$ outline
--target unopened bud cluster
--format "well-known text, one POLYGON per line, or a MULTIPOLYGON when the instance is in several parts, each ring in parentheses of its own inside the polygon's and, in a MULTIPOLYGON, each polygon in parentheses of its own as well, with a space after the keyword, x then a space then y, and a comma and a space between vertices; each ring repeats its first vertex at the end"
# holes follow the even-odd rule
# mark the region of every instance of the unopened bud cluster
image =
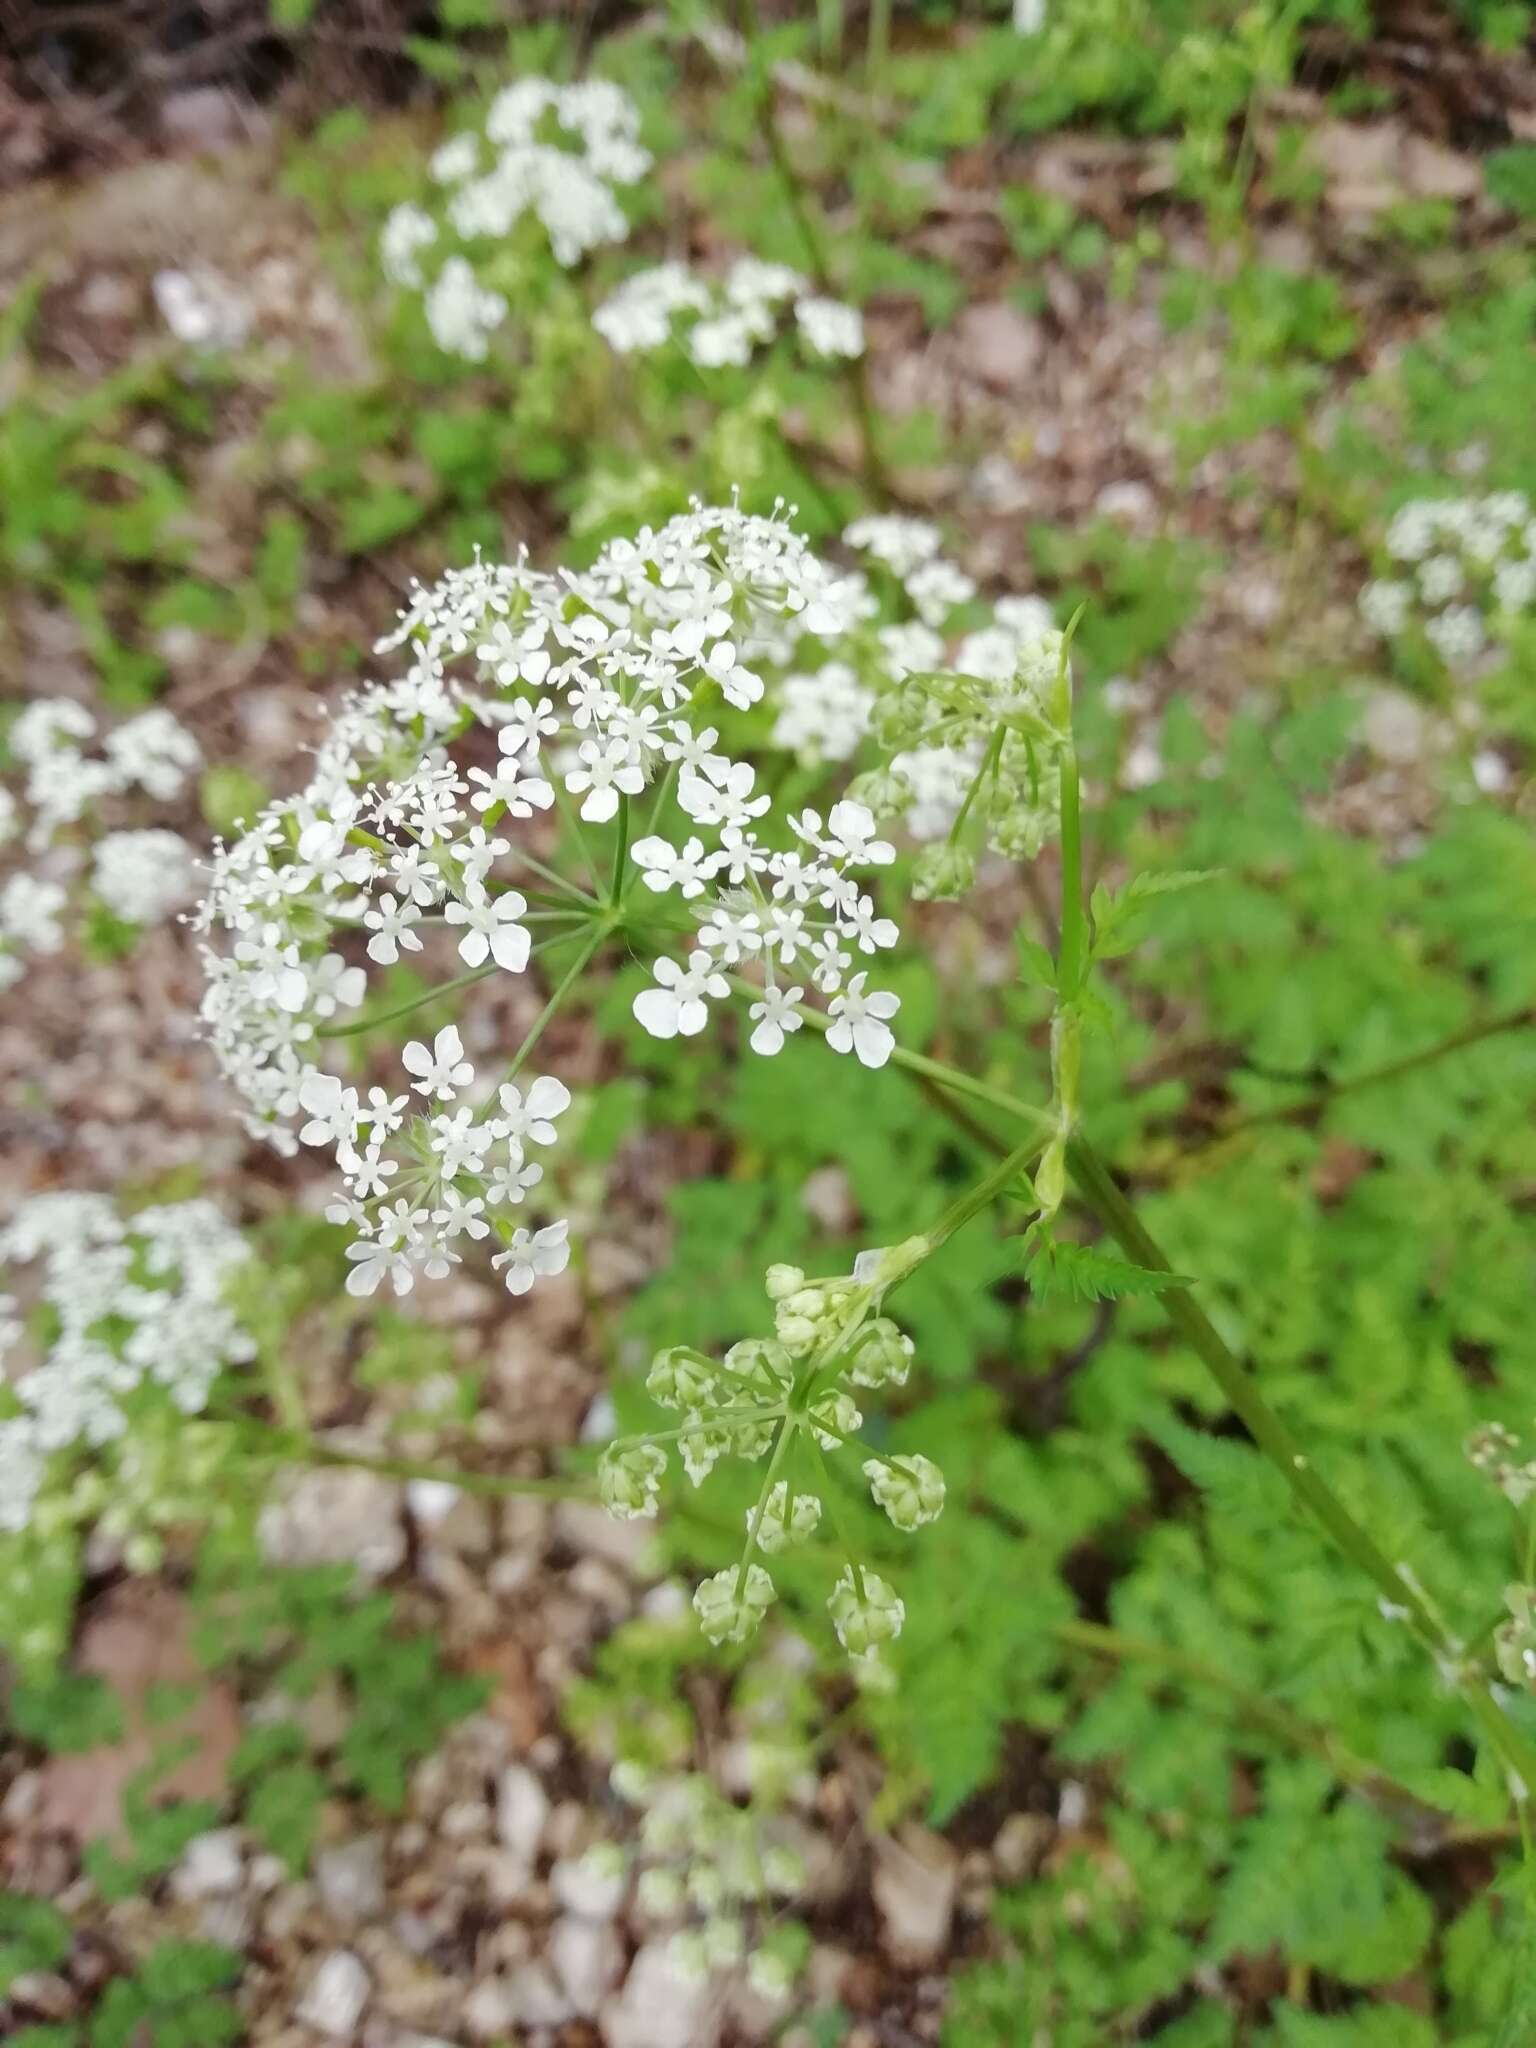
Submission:
MULTIPOLYGON (((695 1487, 727 1455, 768 1464, 757 1501, 747 1514, 742 1557, 699 1585, 693 1602, 705 1635, 715 1643, 744 1641, 754 1635, 777 1594, 770 1570, 760 1561, 818 1537, 822 1527, 825 1460, 840 1453, 857 1457, 872 1496, 896 1528, 909 1533, 938 1518, 946 1491, 940 1468, 922 1454, 860 1456, 861 1396, 904 1384, 914 1355, 912 1341, 880 1309, 881 1296, 927 1254, 929 1240, 917 1237, 887 1250, 862 1254, 852 1275, 812 1281, 797 1266, 770 1266, 764 1285, 773 1313, 773 1334, 741 1340, 718 1362, 685 1346, 664 1350, 654 1361, 645 1384, 653 1399, 683 1418, 673 1430, 616 1442, 604 1455, 599 1469, 600 1492, 610 1512, 622 1520, 657 1515, 671 1444, 695 1487)), ((904 1605, 884 1577, 851 1560, 837 1578, 826 1604, 839 1641, 854 1659, 869 1659, 901 1633, 904 1605)))
POLYGON ((1042 599, 1007 595, 988 608, 979 602, 974 580, 942 554, 939 531, 925 520, 882 514, 854 522, 843 541, 864 563, 845 582, 853 620, 819 670, 786 673, 772 688, 778 714, 772 737, 809 766, 851 760, 872 745, 880 759, 857 777, 850 792, 880 818, 897 819, 921 846, 912 888, 918 898, 951 898, 965 893, 974 879, 977 846, 989 846, 1011 860, 1032 860, 1060 828, 1060 750, 1068 734, 1070 703, 1064 641, 1042 599))
POLYGON ((619 1795, 642 1810, 635 1860, 635 1906, 641 1918, 659 1928, 672 1927, 668 1950, 677 1973, 694 1982, 743 1969, 752 1989, 771 2000, 786 1997, 803 1968, 811 1943, 803 1924, 783 1918, 785 1905, 805 1891, 806 1863, 791 1842, 789 1822, 770 1799, 737 1806, 703 1773, 655 1774, 630 1761, 614 1766, 611 1782, 619 1795))
POLYGON ((1536 1492, 1536 1452, 1530 1443, 1502 1424, 1490 1422, 1477 1426, 1466 1439, 1465 1450, 1469 1462, 1497 1488, 1514 1507, 1521 1508, 1536 1492))

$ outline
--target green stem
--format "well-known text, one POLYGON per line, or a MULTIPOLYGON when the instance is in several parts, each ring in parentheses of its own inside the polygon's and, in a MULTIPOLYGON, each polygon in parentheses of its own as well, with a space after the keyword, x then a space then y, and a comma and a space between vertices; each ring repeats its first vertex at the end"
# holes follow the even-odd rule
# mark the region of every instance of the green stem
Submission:
POLYGON ((1006 735, 1006 728, 1000 724, 992 735, 979 768, 968 789, 948 834, 948 845, 958 845, 967 817, 984 782, 990 774, 995 773, 1006 735))
MULTIPOLYGON (((1173 1285, 1157 1297, 1165 1315, 1206 1366, 1254 1440, 1284 1478, 1294 1497, 1319 1521, 1336 1546, 1377 1585, 1388 1608, 1401 1611, 1445 1675, 1461 1694, 1491 1745, 1513 1775, 1521 1801, 1536 1785, 1536 1745, 1514 1727, 1496 1703, 1484 1674, 1469 1663, 1466 1645, 1451 1636, 1411 1578, 1397 1569, 1314 1468, 1298 1440, 1264 1399, 1251 1375, 1226 1344, 1184 1285, 1173 1285)), ((1128 1255, 1149 1270, 1171 1273, 1174 1269, 1088 1141, 1079 1135, 1067 1145, 1067 1165, 1083 1199, 1128 1255)), ((935 1062, 897 1047, 892 1063, 962 1093, 977 1095, 1009 1113, 1053 1130, 1052 1120, 1033 1107, 935 1062)))
MULTIPOLYGON (((1389 1607, 1400 1610, 1468 1704, 1491 1743, 1525 1788, 1536 1788, 1536 1747, 1504 1717, 1479 1674, 1463 1669, 1464 1646, 1451 1637, 1414 1582, 1393 1564, 1325 1481, 1318 1476, 1299 1441, 1261 1395, 1249 1371, 1240 1363, 1183 1284, 1174 1284, 1158 1296, 1165 1315, 1206 1366, 1254 1440, 1285 1479, 1296 1499, 1320 1522, 1338 1549, 1376 1583, 1389 1607)), ((1130 1257, 1151 1270, 1171 1272, 1173 1268, 1089 1143, 1081 1135, 1068 1144, 1068 1164, 1080 1193, 1130 1257)))
POLYGON ((623 888, 629 836, 630 801, 628 795, 620 793, 617 816, 617 833, 608 902, 616 909, 623 901, 623 888))
POLYGON ((1448 1820, 1452 1818, 1364 1758, 1356 1756, 1326 1728, 1245 1687, 1224 1669, 1171 1645, 1126 1634, 1113 1628, 1081 1620, 1059 1623, 1053 1632, 1064 1647, 1077 1649, 1122 1663, 1141 1663, 1162 1668, 1172 1676, 1226 1694, 1242 1717, 1298 1750, 1318 1756, 1340 1779, 1382 1799, 1390 1800, 1448 1820))
POLYGON ((397 1020, 442 998, 480 981, 499 971, 494 962, 487 962, 431 989, 389 1010, 369 1014, 345 1024, 318 1027, 315 1034, 318 1039, 331 1039, 358 1035, 397 1020))
POLYGON ((584 1481, 479 1473, 402 1457, 378 1456, 345 1450, 298 1432, 271 1428, 248 1420, 240 1425, 245 1432, 258 1434, 268 1448, 295 1461, 327 1467, 356 1469, 405 1481, 420 1479, 450 1484, 467 1493, 489 1496, 518 1495, 555 1498, 595 1498, 594 1489, 584 1481))
POLYGON ((594 924, 570 965, 553 991, 518 1048, 503 1078, 502 1085, 507 1085, 514 1079, 563 1001, 608 936, 611 928, 605 921, 594 924))
MULTIPOLYGON (((824 243, 806 200, 778 118, 775 81, 771 69, 755 60, 752 45, 762 39, 756 0, 740 0, 739 10, 749 66, 758 68, 756 103, 760 129, 806 255, 807 266, 821 294, 841 299, 824 243)), ((842 359, 843 373, 858 424, 866 488, 878 502, 886 502, 892 494, 879 453, 874 406, 869 386, 866 356, 842 359)), ((876 8, 884 4, 888 17, 889 0, 875 0, 876 8)))
POLYGON ((871 0, 868 19, 866 61, 871 86, 878 91, 883 84, 890 49, 892 0, 871 0))
POLYGON ((932 1228, 924 1234, 927 1248, 922 1257, 931 1256, 971 1218, 1004 1194, 1012 1183, 1024 1173, 1047 1141, 1044 1135, 1032 1135, 1010 1152, 965 1194, 950 1205, 932 1228))
POLYGON ((1527 1007, 1513 1013, 1467 1025, 1431 1046, 1353 1076, 1327 1081, 1291 1103, 1255 1111, 1220 1126, 1205 1143, 1217 1143, 1265 1124, 1299 1121, 1343 1095, 1395 1080, 1435 1063, 1457 1051, 1507 1033, 1536 1026, 1536 1009, 1527 1007))
POLYGON ((1082 847, 1079 776, 1075 747, 1069 737, 1060 754, 1060 791, 1061 925, 1057 967, 1057 990, 1062 1003, 1073 1002, 1081 991, 1086 963, 1086 925, 1083 901, 1082 870, 1082 847))

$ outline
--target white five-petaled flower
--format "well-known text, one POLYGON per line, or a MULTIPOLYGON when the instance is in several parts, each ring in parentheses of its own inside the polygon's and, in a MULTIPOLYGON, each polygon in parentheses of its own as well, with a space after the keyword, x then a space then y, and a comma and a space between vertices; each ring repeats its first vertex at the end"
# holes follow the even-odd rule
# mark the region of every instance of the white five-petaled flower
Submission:
POLYGON ((650 1035, 661 1039, 696 1035, 706 1027, 708 1012, 705 998, 724 999, 729 993, 729 984, 717 970, 709 954, 700 950, 690 954, 686 969, 665 955, 656 961, 653 970, 657 986, 642 991, 634 1000, 632 1013, 650 1035))
POLYGON ((853 976, 842 993, 832 998, 828 1009, 833 1021, 827 1032, 827 1043, 832 1050, 845 1054, 852 1051, 865 1067, 877 1068, 886 1064, 896 1042, 888 1022, 899 1010, 899 998, 889 992, 877 991, 864 994, 865 973, 861 972, 853 976))
POLYGON ((402 1064, 415 1078, 411 1086, 430 1099, 447 1100, 473 1080, 473 1067, 464 1057, 460 1034, 455 1026, 449 1024, 438 1032, 430 1049, 422 1041, 411 1041, 402 1049, 402 1064))
POLYGON ((504 1271, 506 1287, 515 1295, 527 1294, 538 1277, 556 1275, 564 1270, 569 1262, 568 1222, 564 1219, 531 1233, 525 1228, 517 1229, 508 1242, 506 1249, 492 1259, 493 1268, 504 1271))
POLYGON ((527 929, 518 921, 527 911, 526 898, 511 889, 492 899, 478 883, 462 901, 450 901, 443 910, 446 923, 468 927, 457 949, 468 967, 480 967, 488 957, 502 970, 519 974, 528 964, 532 943, 527 929))
POLYGON ((802 1029, 802 1019, 796 1006, 803 1000, 804 988, 797 986, 788 988, 766 988, 761 1000, 751 1005, 749 1015, 755 1026, 750 1039, 751 1048, 760 1054, 773 1055, 781 1049, 786 1036, 802 1029))

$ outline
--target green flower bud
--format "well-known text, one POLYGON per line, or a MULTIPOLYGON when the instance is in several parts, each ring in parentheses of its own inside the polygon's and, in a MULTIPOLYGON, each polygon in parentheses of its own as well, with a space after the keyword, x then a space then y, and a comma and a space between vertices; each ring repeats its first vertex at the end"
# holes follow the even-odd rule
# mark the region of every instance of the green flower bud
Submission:
POLYGON ((820 1325, 810 1318, 781 1311, 776 1317, 776 1329, 780 1342, 792 1357, 801 1357, 813 1349, 817 1341, 820 1325))
POLYGON ((765 1397, 777 1398, 793 1376, 792 1361, 782 1345, 768 1338, 748 1338, 735 1343, 725 1354, 724 1362, 737 1375, 761 1384, 765 1397))
POLYGON ((856 777, 849 784, 846 793, 849 799, 865 804, 877 817, 891 817, 903 813, 910 804, 913 792, 908 779, 891 768, 879 768, 856 777))
POLYGON ((913 1341, 888 1318, 877 1318, 864 1326, 854 1338, 847 1356, 847 1376, 853 1384, 872 1389, 905 1384, 914 1352, 913 1341))
POLYGON ((762 1567, 751 1563, 744 1568, 733 1564, 705 1581, 697 1588, 693 1603, 704 1635, 713 1644, 745 1641, 755 1634, 767 1609, 776 1596, 772 1580, 762 1567))
POLYGON ((655 1918, 670 1918, 681 1911, 685 1903, 684 1887, 681 1878, 673 1871, 660 1868, 651 1868, 642 1873, 637 1884, 637 1902, 643 1912, 655 1918))
POLYGON ((912 894, 918 900, 957 900, 973 886, 976 876, 975 856, 966 848, 944 842, 927 847, 918 856, 913 865, 912 894))
POLYGON ((698 1424, 678 1438, 678 1451, 688 1478, 695 1487, 701 1485, 721 1456, 731 1450, 731 1433, 725 1429, 706 1425, 702 1417, 690 1416, 690 1421, 698 1424))
POLYGON ((843 1441, 853 1436, 862 1424, 863 1416, 849 1395, 840 1389, 828 1392, 812 1403, 808 1410, 817 1440, 823 1449, 829 1451, 837 1449, 843 1441))
POLYGON ((794 1265, 776 1262, 768 1268, 765 1277, 765 1287, 769 1300, 776 1303, 799 1291, 805 1284, 804 1270, 794 1265))
POLYGON ((864 1463, 863 1472, 870 1482, 872 1495, 898 1529, 910 1532, 937 1519, 945 1506, 946 1488, 942 1472, 931 1460, 917 1453, 884 1461, 872 1458, 864 1463))
POLYGON ((674 1936, 668 1946, 668 1957, 675 1974, 685 1982, 695 1984, 703 1982, 709 1975, 709 1959, 702 1934, 694 1930, 686 1930, 674 1936))
POLYGON ((1513 1585, 1506 1588, 1504 1600, 1512 1618, 1497 1630, 1494 1637, 1495 1660, 1502 1675, 1510 1684, 1536 1690, 1536 1593, 1529 1587, 1513 1585))
POLYGON ((674 1347, 657 1353, 647 1374, 646 1387, 652 1398, 666 1408, 690 1410, 711 1404, 717 1397, 717 1379, 709 1365, 686 1347, 674 1347))
POLYGON ((747 1528, 761 1551, 772 1555, 787 1546, 804 1542, 815 1532, 821 1518, 821 1502, 815 1495, 797 1491, 792 1501, 785 1481, 779 1480, 770 1490, 760 1512, 754 1508, 746 1511, 747 1528))
POLYGON ((736 1915, 720 1914, 708 1920, 703 1931, 705 1947, 710 1966, 715 1969, 732 1969, 741 1962, 745 1953, 745 1936, 741 1920, 736 1915))
POLYGON ((658 1510, 660 1481, 666 1469, 666 1453, 657 1445, 641 1443, 624 1448, 612 1447, 604 1453, 598 1468, 599 1493, 607 1512, 618 1520, 653 1518, 658 1510))
POLYGON ((887 1582, 872 1571, 846 1566, 826 1604, 841 1645, 857 1659, 898 1637, 904 1620, 904 1605, 887 1582))

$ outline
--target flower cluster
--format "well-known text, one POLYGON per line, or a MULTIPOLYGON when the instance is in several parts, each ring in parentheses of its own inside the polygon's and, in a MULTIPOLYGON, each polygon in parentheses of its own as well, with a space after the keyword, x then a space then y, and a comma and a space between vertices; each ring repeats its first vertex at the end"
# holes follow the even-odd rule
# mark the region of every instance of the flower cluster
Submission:
POLYGON ((444 225, 421 205, 405 202, 391 212, 380 239, 381 264, 391 283, 420 293, 433 337, 445 352, 480 361, 508 309, 507 295, 486 283, 482 273, 520 221, 531 216, 540 222, 557 263, 569 269, 595 247, 625 239, 629 226, 614 189, 635 184, 649 168, 652 158, 639 141, 639 112, 624 91, 607 81, 592 79, 565 85, 532 76, 509 85, 492 100, 482 130, 465 130, 444 143, 431 158, 433 182, 448 191, 444 225))
MULTIPOLYGON (((911 836, 920 842, 946 841, 966 816, 979 836, 1010 859, 1032 859, 1059 828, 1059 748, 1066 730, 1058 695, 1065 646, 1043 599, 1007 595, 978 617, 975 582, 941 553, 941 536, 931 523, 902 515, 875 515, 854 522, 843 538, 869 564, 869 573, 850 578, 849 602, 856 621, 828 661, 813 670, 791 668, 774 686, 774 741, 809 766, 851 759, 870 739, 885 759, 852 788, 881 818, 901 818, 911 836)), ((918 895, 950 895, 964 888, 974 865, 971 854, 959 844, 935 847, 920 863, 914 884, 918 895)))
POLYGON ((1479 1425, 1467 1438, 1465 1450, 1469 1462, 1497 1488, 1514 1507, 1521 1508, 1536 1494, 1536 1449, 1499 1422, 1479 1425))
POLYGON ((528 1149, 549 1144, 569 1096, 557 1081, 514 1085, 530 1040, 501 1078, 476 1074, 454 1025, 404 1047, 404 1082, 364 1090, 318 1063, 367 994, 369 969, 457 954, 458 979, 527 972, 537 938, 651 937, 657 896, 678 899, 683 957, 662 954, 634 1015, 656 1037, 693 1036, 748 969, 753 1048, 772 1054, 800 1024, 808 990, 827 1002, 829 1045, 876 1066, 890 1054, 896 997, 868 987, 864 966, 898 936, 860 885, 859 870, 893 859, 865 806, 850 801, 788 819, 777 841, 751 765, 722 753, 709 705, 749 706, 764 693, 754 651, 845 625, 843 587, 783 521, 702 506, 661 528, 610 544, 586 573, 549 575, 520 560, 459 570, 417 596, 379 652, 410 651, 405 673, 349 698, 331 725, 306 788, 268 806, 235 844, 218 848, 198 928, 225 943, 206 947, 205 1023, 223 1068, 244 1099, 248 1129, 291 1154, 300 1141, 332 1149, 344 1182, 332 1215, 353 1227, 354 1292, 446 1272, 469 1242, 497 1233, 508 1286, 519 1293, 569 1257, 564 1223, 529 1232, 514 1215, 542 1174, 528 1149), (603 900, 544 864, 556 808, 615 834, 615 883, 603 900), (645 798, 647 830, 629 832, 629 809, 645 798))
MULTIPOLYGON (((17 840, 28 862, 0 882, 0 989, 21 978, 23 954, 56 952, 63 945, 71 882, 79 866, 77 847, 58 844, 76 828, 137 793, 166 804, 180 795, 201 758, 195 740, 167 711, 155 707, 101 733, 95 715, 75 700, 35 699, 13 720, 8 733, 9 752, 22 773, 19 799, 0 788, 0 847, 17 840)), ((110 831, 95 840, 90 886, 98 902, 116 917, 141 926, 157 922, 186 906, 196 892, 195 861, 191 847, 175 833, 163 830, 110 831)))
MULTIPOLYGON (((635 1763, 619 1762, 611 1772, 614 1791, 642 1811, 633 1862, 638 1871, 634 1900, 639 1917, 660 1928, 673 1928, 668 1949, 677 1974, 694 1982, 744 1967, 749 1985, 762 1996, 780 2000, 791 1991, 809 1953, 809 1934, 801 1922, 783 1919, 784 1906, 805 1892, 808 1874, 786 1819, 770 1798, 738 1806, 701 1772, 654 1773, 635 1763)), ((591 1853, 612 1862, 620 1852, 606 1847, 591 1853)))
POLYGON ((1383 639, 1396 640, 1417 629, 1449 669, 1467 670, 1490 649, 1489 617, 1508 619, 1536 608, 1536 514, 1526 494, 1512 490, 1465 498, 1416 499, 1400 507, 1388 527, 1384 548, 1401 573, 1367 584, 1360 595, 1360 612, 1367 625, 1383 639))
POLYGON ((818 293, 806 278, 788 267, 748 256, 737 259, 717 283, 681 262, 670 261, 633 275, 595 311, 593 325, 617 353, 650 352, 676 341, 699 370, 747 366, 759 349, 775 339, 787 314, 804 348, 815 358, 854 359, 865 353, 863 320, 856 309, 818 293))
POLYGON ((143 1210, 125 1219, 105 1195, 48 1192, 26 1201, 0 1239, 0 1258, 10 1267, 38 1267, 24 1319, 16 1298, 6 1295, 0 1320, 0 1399, 14 1411, 0 1420, 0 1531, 25 1529, 53 1456, 72 1447, 117 1446, 140 1422, 167 1408, 186 1417, 200 1412, 220 1371, 253 1356, 253 1346, 223 1298, 227 1280, 248 1255, 246 1245, 210 1202, 196 1200, 143 1210))
MULTIPOLYGON (((880 1309, 882 1296, 928 1254, 929 1240, 916 1237, 887 1250, 862 1253, 851 1276, 812 1282, 795 1266, 770 1266, 765 1287, 774 1312, 774 1335, 737 1342, 720 1362, 684 1346, 658 1353, 645 1382, 652 1399, 683 1417, 672 1431, 618 1440, 603 1454, 598 1477, 605 1506, 619 1520, 655 1516, 672 1444, 691 1483, 700 1485, 723 1456, 767 1464, 757 1503, 748 1513, 742 1558, 699 1585, 693 1600, 704 1633, 714 1643, 747 1640, 777 1595, 770 1572, 758 1559, 804 1543, 819 1530, 829 1454, 861 1453, 859 1392, 902 1385, 910 1369, 913 1344, 880 1309)), ((850 1560, 826 1602, 838 1638, 851 1657, 867 1667, 903 1627, 904 1605, 884 1577, 850 1560)), ((873 1497, 896 1527, 909 1533, 939 1517, 946 1490, 939 1468, 921 1454, 861 1456, 860 1465, 873 1497)))

